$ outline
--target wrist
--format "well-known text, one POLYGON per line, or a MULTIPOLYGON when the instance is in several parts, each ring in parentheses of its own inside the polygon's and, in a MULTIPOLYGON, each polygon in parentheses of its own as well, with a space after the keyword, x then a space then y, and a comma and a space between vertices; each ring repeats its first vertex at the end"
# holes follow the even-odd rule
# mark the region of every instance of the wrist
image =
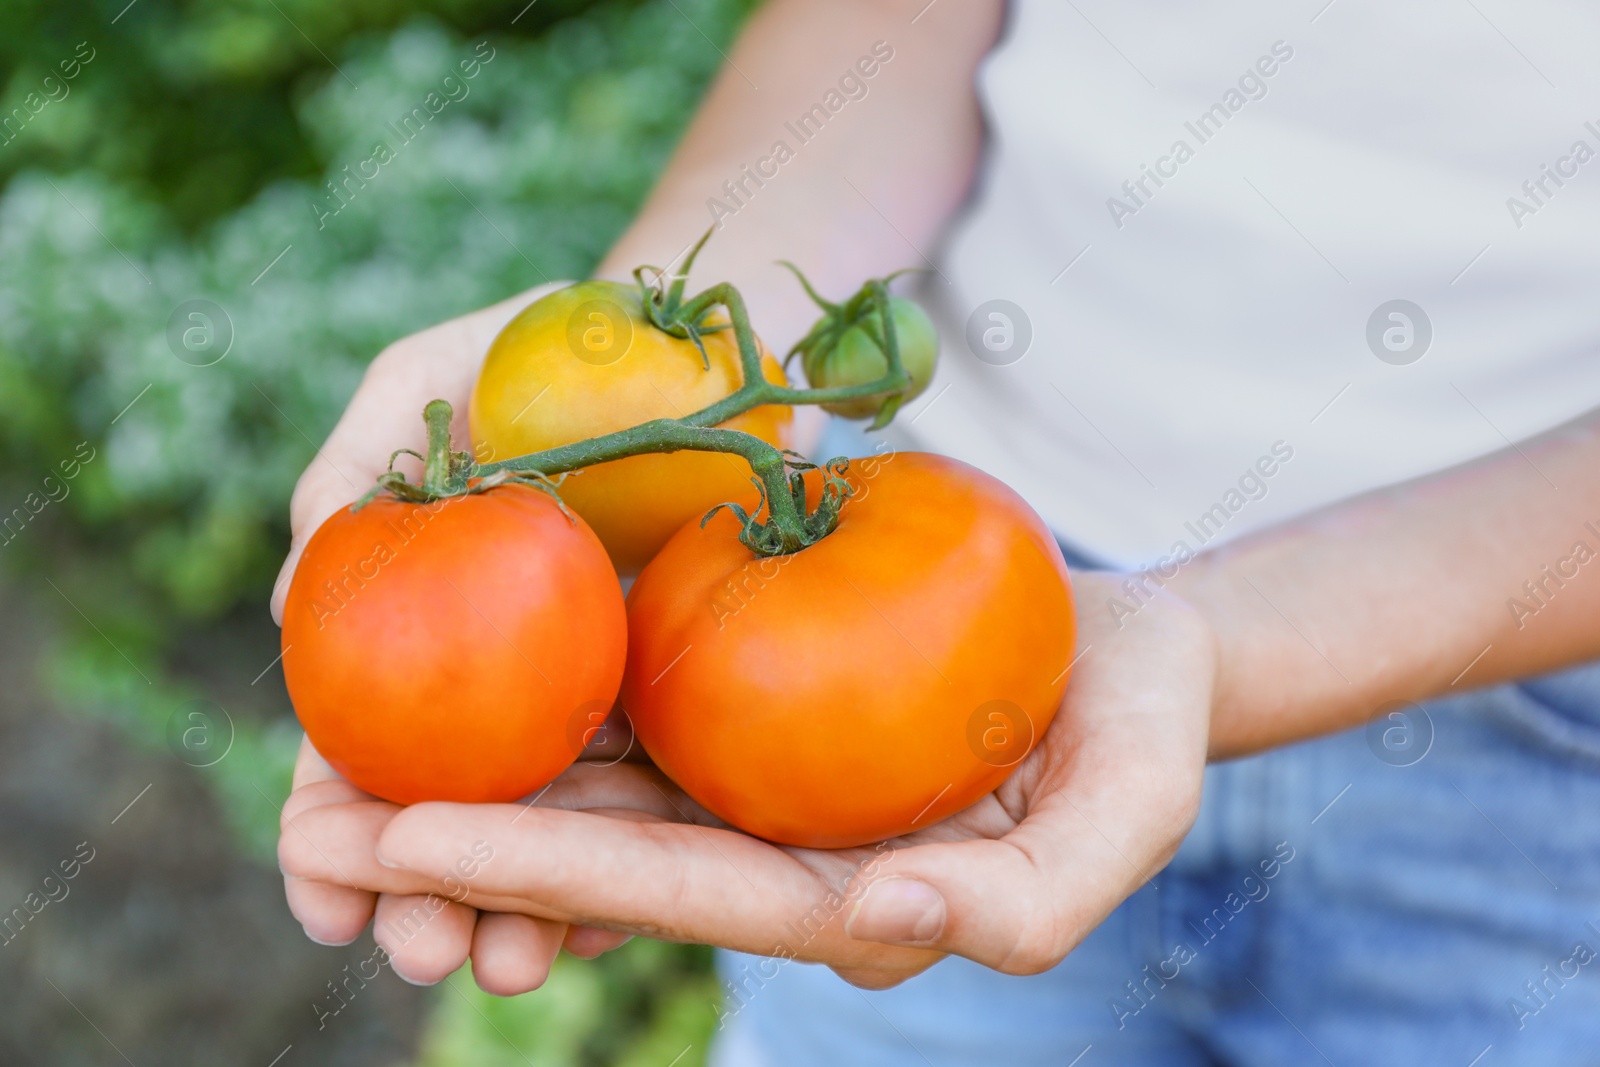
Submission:
MULTIPOLYGON (((1128 643, 1155 647, 1153 661, 1183 673, 1198 699, 1190 704, 1206 721, 1203 726, 1208 736, 1214 736, 1217 723, 1224 643, 1216 626, 1201 605, 1180 594, 1170 582, 1158 583, 1151 575, 1134 572, 1078 571, 1072 575, 1079 630, 1077 658, 1097 655, 1096 644, 1111 652, 1128 643)), ((1211 754, 1218 754, 1214 739, 1211 754)))
POLYGON ((1327 670, 1329 664, 1316 642, 1318 635, 1312 621, 1299 617, 1292 598, 1285 593, 1284 558, 1275 553, 1252 557, 1248 573, 1240 565, 1244 557, 1225 548, 1198 556, 1167 584, 1165 591, 1184 600, 1204 619, 1216 644, 1216 674, 1212 697, 1210 758, 1237 758, 1346 726, 1351 704, 1359 696, 1351 680, 1327 670))

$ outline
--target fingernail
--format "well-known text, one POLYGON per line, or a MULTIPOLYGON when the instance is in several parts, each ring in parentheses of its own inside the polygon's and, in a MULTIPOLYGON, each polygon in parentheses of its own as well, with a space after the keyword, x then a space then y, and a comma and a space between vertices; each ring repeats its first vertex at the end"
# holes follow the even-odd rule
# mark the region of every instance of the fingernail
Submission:
POLYGON ((853 939, 902 943, 924 943, 933 941, 942 933, 946 920, 945 900, 932 886, 920 881, 902 877, 888 877, 872 883, 853 909, 846 922, 846 933, 853 939))
POLYGON ((394 869, 403 869, 403 865, 393 861, 388 858, 381 852, 374 853, 376 859, 379 864, 387 868, 394 869))
POLYGON ((310 940, 319 945, 326 947, 342 947, 351 944, 356 938, 352 938, 342 941, 330 941, 319 938, 312 934, 307 927, 303 927, 304 934, 310 940))
POLYGON ((394 967, 391 960, 391 969, 393 973, 409 984, 414 986, 426 988, 439 984, 439 980, 425 982, 413 979, 407 976, 397 968, 394 967))

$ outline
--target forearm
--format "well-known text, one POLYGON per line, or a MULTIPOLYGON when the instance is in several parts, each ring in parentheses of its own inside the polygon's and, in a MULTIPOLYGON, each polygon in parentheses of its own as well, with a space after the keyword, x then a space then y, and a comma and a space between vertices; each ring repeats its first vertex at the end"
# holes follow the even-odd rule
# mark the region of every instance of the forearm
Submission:
POLYGON ((926 0, 773 0, 752 17, 644 209, 597 269, 598 276, 625 280, 641 262, 664 266, 716 221, 719 229, 697 262, 695 275, 703 281, 732 280, 741 288, 764 339, 780 352, 803 334, 817 314, 792 277, 773 261, 787 258, 803 268, 823 294, 846 295, 865 278, 920 265, 946 219, 967 193, 983 137, 972 74, 998 32, 1003 6, 998 0, 937 4, 922 13, 926 0), (833 91, 838 110, 821 122, 813 112, 833 91), (851 100, 839 83, 848 72, 860 86, 851 100))
POLYGON ((1579 562, 1600 554, 1600 416, 1591 416, 1542 438, 1418 482, 1368 495, 1196 558, 1166 585, 1205 614, 1218 635, 1219 663, 1212 737, 1213 756, 1234 756, 1358 724, 1391 700, 1416 700, 1540 673, 1600 656, 1600 562, 1579 562))

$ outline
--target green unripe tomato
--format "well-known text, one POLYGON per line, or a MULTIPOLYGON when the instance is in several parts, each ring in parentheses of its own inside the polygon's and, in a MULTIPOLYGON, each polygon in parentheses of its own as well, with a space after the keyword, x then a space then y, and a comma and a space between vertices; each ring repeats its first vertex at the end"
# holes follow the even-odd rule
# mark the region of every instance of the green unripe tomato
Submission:
MULTIPOLYGON (((831 388, 861 385, 877 380, 888 373, 888 359, 874 337, 882 334, 880 314, 876 310, 846 331, 832 349, 809 352, 802 363, 812 388, 831 388)), ((902 364, 913 382, 903 395, 908 403, 925 389, 933 375, 939 348, 938 333, 927 315, 914 301, 896 296, 889 299, 902 364)), ((826 411, 847 418, 859 419, 873 417, 883 405, 883 397, 821 405, 826 411)))

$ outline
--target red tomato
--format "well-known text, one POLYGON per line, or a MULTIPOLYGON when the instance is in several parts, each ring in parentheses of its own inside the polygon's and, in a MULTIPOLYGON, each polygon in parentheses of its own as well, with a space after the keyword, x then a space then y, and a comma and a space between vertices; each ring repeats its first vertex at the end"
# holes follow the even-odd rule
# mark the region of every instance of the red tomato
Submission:
POLYGON ((713 814, 757 836, 789 845, 835 848, 881 840, 934 824, 991 792, 1042 736, 1061 701, 1075 640, 1073 604, 1065 564, 1053 536, 1020 497, 999 481, 958 461, 927 454, 903 453, 854 463, 848 477, 857 488, 833 534, 789 556, 758 558, 737 541, 738 523, 727 511, 681 529, 643 571, 629 595, 629 658, 622 699, 641 744, 661 769, 713 814))
POLYGON ((582 519, 569 519, 547 494, 525 485, 508 485, 481 494, 416 505, 386 498, 329 517, 309 542, 288 592, 282 633, 286 681, 297 715, 316 749, 348 780, 379 797, 404 804, 430 800, 510 802, 541 788, 573 762, 595 717, 612 707, 623 669, 626 644, 625 612, 618 580, 602 545, 582 519))

